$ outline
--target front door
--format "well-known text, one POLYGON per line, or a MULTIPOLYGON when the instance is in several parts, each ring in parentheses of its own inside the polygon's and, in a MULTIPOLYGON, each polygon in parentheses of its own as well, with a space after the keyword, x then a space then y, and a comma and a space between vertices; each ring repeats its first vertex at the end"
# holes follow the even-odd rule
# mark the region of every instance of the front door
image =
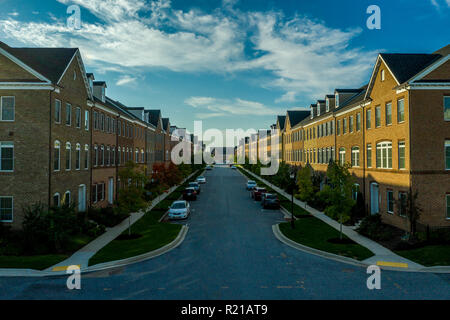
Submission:
POLYGON ((80 185, 78 191, 78 210, 79 212, 83 212, 86 211, 86 186, 84 185, 80 185))
POLYGON ((114 180, 113 178, 109 178, 108 191, 108 200, 109 204, 113 204, 114 198, 114 180))
POLYGON ((371 214, 373 215, 379 213, 379 185, 376 183, 372 183, 371 186, 371 214))

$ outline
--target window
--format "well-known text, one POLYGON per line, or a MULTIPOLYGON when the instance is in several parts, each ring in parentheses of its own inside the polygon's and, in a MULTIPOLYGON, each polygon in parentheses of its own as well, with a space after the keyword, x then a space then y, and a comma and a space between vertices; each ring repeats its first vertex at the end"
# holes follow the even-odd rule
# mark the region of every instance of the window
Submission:
POLYGON ((85 112, 85 130, 88 131, 89 129, 89 112, 87 109, 85 112))
POLYGON ((383 142, 377 144, 376 157, 376 167, 379 168, 388 169, 392 169, 392 143, 390 142, 383 142))
POLYGON ((367 167, 370 168, 372 167, 372 149, 371 144, 367 144, 367 167))
POLYGON ((99 128, 98 123, 98 114, 95 110, 93 114, 94 129, 97 130, 99 128))
POLYGON ((71 146, 70 142, 67 142, 66 145, 66 170, 71 170, 71 146))
POLYGON ((14 143, 12 142, 0 142, 0 172, 13 172, 14 170, 14 143))
POLYGON ((120 165, 121 163, 121 149, 122 148, 118 147, 118 153, 117 164, 120 165))
POLYGON ((350 133, 353 132, 353 116, 350 116, 349 119, 349 131, 350 133))
POLYGON ((14 121, 15 117, 15 97, 1 97, 0 110, 0 120, 3 121, 14 121))
POLYGON ((66 125, 70 126, 71 124, 72 112, 72 108, 70 104, 68 103, 66 103, 66 125))
POLYGON ((81 128, 81 110, 78 106, 76 109, 76 128, 81 128))
POLYGON ((107 146, 106 151, 106 157, 105 161, 106 159, 105 163, 106 161, 106 166, 110 166, 110 158, 111 154, 110 150, 110 146, 107 146))
POLYGON ((54 115, 56 124, 57 123, 61 123, 61 101, 57 100, 55 100, 55 113, 54 115))
POLYGON ((76 170, 80 170, 81 162, 81 146, 82 145, 78 144, 76 146, 76 164, 75 168, 76 170))
POLYGON ((345 134, 346 134, 347 128, 347 118, 345 118, 341 121, 343 121, 342 124, 342 133, 345 134))
POLYGON ((356 115, 356 131, 360 131, 361 123, 361 115, 362 114, 358 113, 356 115))
POLYGON ((407 196, 406 192, 400 192, 398 193, 399 205, 399 215, 403 217, 407 216, 406 215, 407 200, 407 196))
POLYGON ((89 145, 86 144, 85 146, 84 153, 84 168, 86 171, 89 167, 89 145))
POLYGON ((359 147, 352 147, 352 156, 351 161, 352 167, 359 167, 360 163, 359 156, 360 152, 359 147))
POLYGON ((446 218, 449 219, 450 219, 450 194, 447 194, 446 197, 446 218))
POLYGON ((92 198, 92 202, 95 203, 98 201, 97 196, 97 187, 98 187, 95 183, 93 186, 92 184, 92 189, 91 194, 92 198))
POLYGON ((397 102, 397 122, 399 123, 404 122, 404 99, 399 99, 397 102))
POLYGON ((340 148, 339 151, 339 163, 342 165, 346 164, 345 163, 345 148, 340 148))
POLYGON ((393 191, 391 190, 387 190, 387 212, 393 214, 394 212, 394 200, 393 191))
POLYGON ((381 79, 381 81, 384 81, 385 79, 385 71, 383 68, 380 73, 381 79))
POLYGON ((71 195, 70 191, 66 191, 65 195, 64 193, 63 203, 66 204, 70 205, 71 201, 71 195))
MULTIPOLYGON (((145 163, 145 154, 143 149, 141 149, 141 162, 144 163, 145 163)), ((166 154, 167 160, 169 160, 168 155, 168 150, 166 150, 166 154)))
POLYGON ((450 170, 450 140, 446 140, 445 143, 445 168, 446 170, 450 170))
POLYGON ((59 193, 55 193, 53 196, 53 206, 58 207, 59 207, 61 203, 60 200, 60 195, 59 193))
POLYGON ((118 126, 117 127, 118 131, 118 135, 121 136, 121 122, 122 121, 118 120, 118 126))
POLYGON ((0 197, 0 221, 3 222, 12 222, 13 220, 13 197, 0 197))
POLYGON ((375 125, 376 127, 380 127, 381 125, 381 110, 380 106, 377 106, 375 109, 375 125))
POLYGON ((105 129, 105 118, 104 114, 100 114, 100 127, 101 131, 104 131, 105 129))
POLYGON ((111 164, 111 165, 115 166, 116 158, 116 149, 114 146, 112 149, 111 164))
POLYGON ((94 147, 94 166, 98 166, 99 161, 97 160, 99 160, 99 156, 98 147, 96 144, 94 147))
POLYGON ((59 141, 55 141, 54 146, 54 171, 59 171, 60 169, 60 143, 59 141))
POLYGON ((386 120, 385 118, 386 124, 387 125, 391 125, 392 123, 392 103, 390 102, 385 105, 385 114, 386 120))
POLYGON ((399 169, 405 169, 405 143, 406 142, 402 141, 398 143, 398 165, 399 169))
POLYGON ((338 120, 337 122, 336 131, 337 135, 340 135, 340 128, 341 120, 338 120))
POLYGON ((370 129, 371 127, 371 109, 367 109, 366 112, 366 129, 370 129))
POLYGON ((444 99, 444 120, 449 121, 450 121, 450 96, 445 96, 444 99))
POLYGON ((105 164, 105 150, 104 145, 101 146, 100 157, 100 163, 103 167, 105 164))

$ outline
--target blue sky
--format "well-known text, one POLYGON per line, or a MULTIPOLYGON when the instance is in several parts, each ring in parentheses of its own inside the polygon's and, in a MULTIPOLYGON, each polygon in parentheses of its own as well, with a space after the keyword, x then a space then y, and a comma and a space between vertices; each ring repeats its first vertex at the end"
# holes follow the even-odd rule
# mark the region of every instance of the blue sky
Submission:
POLYGON ((98 80, 105 80, 108 85, 107 94, 127 105, 162 109, 163 117, 169 117, 172 124, 193 130, 193 120, 203 120, 203 128, 233 129, 266 128, 274 122, 277 114, 284 114, 287 109, 304 108, 338 87, 359 87, 367 82, 378 52, 432 52, 450 43, 450 0, 419 0, 375 1, 353 0, 331 1, 290 0, 276 1, 254 0, 42 0, 0 0, 0 40, 12 46, 79 47, 88 72, 93 72, 98 80), (366 10, 369 5, 378 5, 381 10, 381 30, 369 30, 366 26, 367 15, 366 10), (75 4, 81 8, 81 30, 73 30, 67 27, 67 7, 75 4))

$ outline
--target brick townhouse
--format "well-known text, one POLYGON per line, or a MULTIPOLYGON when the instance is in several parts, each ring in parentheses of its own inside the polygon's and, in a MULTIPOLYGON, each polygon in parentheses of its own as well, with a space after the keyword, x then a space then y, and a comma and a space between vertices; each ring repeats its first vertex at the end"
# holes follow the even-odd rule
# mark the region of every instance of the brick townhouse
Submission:
POLYGON ((450 45, 430 54, 378 54, 370 80, 365 86, 359 88, 335 89, 334 94, 325 95, 324 100, 319 100, 310 105, 310 116, 293 125, 289 111, 283 119, 278 116, 276 128, 281 131, 283 160, 290 165, 303 166, 308 162, 315 170, 325 173, 329 159, 351 164, 351 173, 355 177, 354 198, 361 190, 369 214, 380 213, 385 222, 404 229, 408 228, 403 206, 398 204, 404 199, 408 190, 418 191, 418 201, 423 210, 419 221, 420 227, 450 227, 450 45))
POLYGON ((65 201, 76 201, 79 210, 85 210, 90 196, 90 173, 89 155, 91 136, 90 118, 92 95, 79 49, 55 48, 12 48, 4 43, 0 42, 0 189, 0 221, 9 224, 14 228, 20 227, 23 219, 22 208, 34 203, 40 202, 47 205, 59 205, 65 201))
POLYGON ((121 185, 118 173, 128 160, 138 163, 148 177, 152 175, 151 169, 154 162, 170 161, 170 152, 164 157, 166 133, 171 131, 168 117, 161 121, 161 110, 146 110, 142 108, 130 108, 106 95, 106 82, 96 81, 93 73, 86 73, 79 49, 73 48, 13 48, 0 41, 0 222, 8 224, 15 228, 20 228, 23 220, 23 207, 40 202, 49 206, 58 206, 65 202, 74 202, 78 211, 85 211, 89 206, 104 207, 114 203, 121 185))

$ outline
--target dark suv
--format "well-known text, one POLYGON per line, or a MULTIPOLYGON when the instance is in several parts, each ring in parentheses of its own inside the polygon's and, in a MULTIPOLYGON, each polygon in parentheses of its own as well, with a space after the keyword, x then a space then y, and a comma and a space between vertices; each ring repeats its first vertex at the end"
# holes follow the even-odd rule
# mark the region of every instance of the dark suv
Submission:
POLYGON ((252 191, 251 195, 254 200, 261 200, 261 196, 263 193, 267 193, 267 190, 265 188, 259 187, 255 187, 252 191))
POLYGON ((198 182, 189 182, 189 183, 188 187, 193 188, 194 188, 198 195, 199 193, 200 195, 200 186, 198 182))
POLYGON ((189 187, 184 190, 183 191, 183 200, 196 200, 197 198, 197 193, 194 188, 190 187, 189 187))
POLYGON ((280 207, 280 203, 278 198, 277 195, 273 194, 266 193, 261 201, 261 204, 264 209, 266 208, 270 208, 279 209, 280 207))

